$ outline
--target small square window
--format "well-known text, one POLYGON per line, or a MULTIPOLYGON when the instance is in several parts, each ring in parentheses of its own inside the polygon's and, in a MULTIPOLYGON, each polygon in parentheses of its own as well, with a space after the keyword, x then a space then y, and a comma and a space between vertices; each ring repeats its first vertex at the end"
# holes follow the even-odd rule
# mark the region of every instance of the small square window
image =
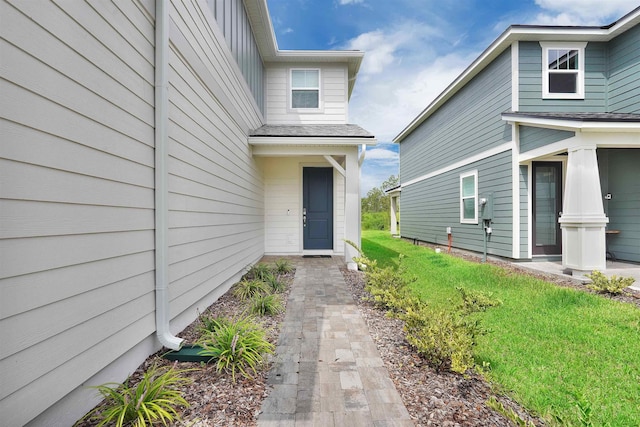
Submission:
POLYGON ((543 54, 542 85, 543 98, 550 99, 584 99, 584 50, 587 43, 554 43, 540 42, 543 54))
POLYGON ((291 108, 312 109, 319 109, 320 91, 320 70, 316 69, 298 69, 296 70, 291 70, 291 108))
POLYGON ((460 175, 460 222, 463 223, 478 224, 477 193, 478 195, 477 186, 477 171, 473 171, 460 175))

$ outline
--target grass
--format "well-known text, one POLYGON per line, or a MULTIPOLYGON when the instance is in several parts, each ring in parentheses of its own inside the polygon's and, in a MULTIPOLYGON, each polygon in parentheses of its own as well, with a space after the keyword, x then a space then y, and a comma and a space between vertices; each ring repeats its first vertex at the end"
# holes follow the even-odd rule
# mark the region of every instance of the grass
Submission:
POLYGON ((480 339, 476 353, 478 365, 489 362, 491 368, 487 375, 491 381, 531 411, 548 419, 555 415, 568 424, 580 425, 578 402, 582 398, 590 403, 593 425, 640 426, 640 310, 634 306, 613 301, 600 296, 561 287, 524 275, 511 274, 496 266, 469 262, 391 237, 388 232, 366 231, 362 235, 362 249, 381 266, 395 264, 399 253, 407 255, 403 263, 407 268, 407 273, 419 277, 411 286, 416 295, 436 307, 450 306, 457 295, 455 286, 491 293, 504 304, 485 312, 482 324, 492 332, 480 339))

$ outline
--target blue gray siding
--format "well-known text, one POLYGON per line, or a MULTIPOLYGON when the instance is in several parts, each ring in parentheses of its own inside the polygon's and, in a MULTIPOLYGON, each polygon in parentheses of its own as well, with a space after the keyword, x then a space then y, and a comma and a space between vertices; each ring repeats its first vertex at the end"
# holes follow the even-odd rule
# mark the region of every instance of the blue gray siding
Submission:
POLYGON ((608 230, 619 230, 620 234, 607 236, 608 250, 614 253, 617 259, 631 261, 640 262, 640 215, 640 169, 640 149, 598 149, 598 158, 602 190, 604 194, 609 193, 613 196, 610 200, 604 200, 604 208, 609 219, 608 230))
POLYGON ((527 126, 519 126, 520 150, 522 153, 553 143, 575 136, 575 132, 565 131, 527 126))
POLYGON ((609 111, 623 113, 640 113, 640 26, 637 26, 626 32, 609 43, 609 61, 610 65, 609 76, 609 111))
POLYGON ((242 0, 208 0, 209 7, 212 11, 230 49, 260 109, 264 115, 264 86, 263 82, 264 72, 264 66, 242 0))
POLYGON ((606 95, 607 81, 606 77, 607 69, 607 45, 603 43, 589 42, 585 50, 585 100, 577 100, 542 99, 542 48, 538 42, 519 42, 519 72, 520 112, 605 112, 607 104, 606 95))
POLYGON ((494 201, 494 212, 493 233, 488 244, 488 253, 508 257, 512 257, 512 236, 513 232, 512 209, 511 150, 505 152, 403 188, 402 197, 401 233, 403 237, 444 245, 447 241, 446 227, 452 227, 453 246, 474 251, 483 251, 483 230, 480 224, 461 224, 459 220, 460 216, 459 174, 474 170, 478 170, 478 191, 480 195, 492 192, 494 201))
POLYGON ((507 50, 415 130, 400 144, 401 172, 402 183, 446 166, 454 162, 482 152, 511 140, 511 126, 501 120, 501 113, 509 109, 511 105, 511 51, 507 50))

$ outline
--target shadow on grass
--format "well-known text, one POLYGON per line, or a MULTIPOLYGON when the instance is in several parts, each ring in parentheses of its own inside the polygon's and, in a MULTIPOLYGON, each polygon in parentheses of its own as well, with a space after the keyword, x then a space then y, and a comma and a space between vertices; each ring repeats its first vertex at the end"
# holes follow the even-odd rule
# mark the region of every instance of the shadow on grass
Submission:
POLYGON ((398 267, 398 260, 400 253, 396 251, 365 238, 362 238, 362 250, 369 259, 373 259, 378 261, 378 267, 398 267))

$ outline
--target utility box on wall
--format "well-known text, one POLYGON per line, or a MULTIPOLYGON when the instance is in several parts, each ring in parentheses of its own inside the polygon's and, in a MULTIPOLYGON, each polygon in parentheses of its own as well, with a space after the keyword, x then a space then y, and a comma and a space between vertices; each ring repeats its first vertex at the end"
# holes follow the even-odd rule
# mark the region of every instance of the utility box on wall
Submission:
POLYGON ((493 218, 493 193, 485 193, 480 195, 478 199, 479 209, 479 219, 486 221, 491 221, 493 218))

